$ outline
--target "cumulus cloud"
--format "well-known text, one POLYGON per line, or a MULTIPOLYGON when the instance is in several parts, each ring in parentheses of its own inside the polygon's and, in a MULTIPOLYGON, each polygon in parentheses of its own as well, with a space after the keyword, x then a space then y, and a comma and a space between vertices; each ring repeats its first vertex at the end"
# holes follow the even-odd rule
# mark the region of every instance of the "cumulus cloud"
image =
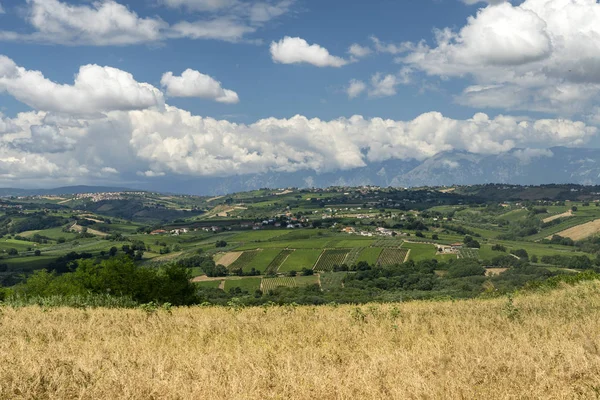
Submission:
POLYGON ((140 109, 152 107, 161 107, 164 103, 162 92, 150 84, 137 82, 130 73, 115 68, 92 65, 82 66, 77 74, 73 85, 58 84, 47 79, 41 72, 29 70, 19 66, 10 58, 0 55, 0 92, 8 92, 16 99, 38 110, 52 111, 77 114, 86 113, 95 113, 113 110, 125 110, 140 109))
POLYGON ((509 0, 461 0, 462 2, 466 4, 471 5, 479 3, 496 4, 500 4, 505 2, 509 0))
POLYGON ((458 31, 447 28, 436 31, 434 48, 422 43, 412 45, 412 50, 404 56, 399 57, 398 61, 422 70, 428 74, 446 78, 471 76, 477 83, 466 89, 459 99, 462 104, 497 107, 500 98, 506 101, 509 109, 524 109, 569 114, 581 112, 598 99, 600 92, 600 43, 600 5, 594 0, 526 0, 517 5, 506 2, 491 4, 481 9, 458 31))
POLYGON ((184 7, 188 10, 209 13, 194 21, 182 20, 171 25, 158 17, 141 17, 128 7, 113 0, 94 1, 87 4, 73 4, 58 0, 27 0, 27 12, 23 13, 33 32, 26 33, 11 31, 0 31, 0 40, 9 41, 25 41, 45 43, 56 43, 64 45, 127 45, 156 42, 168 39, 188 38, 195 39, 212 39, 230 41, 240 41, 248 34, 252 33, 269 21, 288 12, 294 1, 285 0, 275 3, 269 1, 251 4, 234 0, 162 0, 163 4, 170 7, 184 7))
POLYGON ((362 81, 356 80, 357 79, 352 79, 349 83, 348 87, 346 88, 346 92, 349 98, 352 99, 357 97, 367 89, 367 85, 362 81))
POLYGON ((380 53, 385 53, 395 55, 405 53, 413 48, 415 46, 409 42, 404 42, 399 44, 389 43, 385 43, 375 36, 371 36, 370 38, 374 45, 377 52, 380 53))
POLYGON ((223 89, 221 83, 208 75, 203 74, 196 70, 188 69, 183 72, 181 76, 174 76, 172 72, 168 72, 163 75, 161 80, 161 84, 166 90, 167 95, 173 97, 196 97, 209 99, 223 103, 234 104, 239 102, 239 98, 236 92, 227 89, 223 89))
POLYGON ((73 5, 56 0, 28 0, 27 20, 35 31, 28 34, 6 31, 0 31, 0 39, 7 40, 21 40, 64 44, 125 45, 155 41, 160 39, 163 31, 168 28, 168 24, 158 18, 142 18, 125 6, 112 0, 97 2, 87 5, 73 5))
POLYGON ((348 53, 352 56, 358 58, 362 58, 367 56, 371 54, 373 52, 372 51, 369 47, 365 47, 358 44, 353 44, 348 48, 348 53))
POLYGON ((371 98, 386 97, 396 95, 398 86, 412 83, 412 69, 404 67, 396 74, 390 74, 384 75, 380 73, 375 73, 371 78, 369 88, 364 82, 355 79, 351 80, 348 87, 346 88, 346 92, 351 99, 356 97, 366 91, 371 98))
POLYGON ((274 62, 285 64, 306 63, 321 67, 340 67, 349 64, 347 60, 330 54, 328 50, 317 44, 310 45, 306 40, 298 37, 290 37, 286 36, 278 42, 272 42, 270 48, 271 55, 274 62))
MULTIPOLYGON (((241 124, 194 115, 187 111, 167 105, 163 110, 153 109, 107 112, 103 118, 89 119, 80 115, 77 125, 63 118, 51 118, 51 113, 37 112, 23 113, 9 122, 19 128, 13 133, 0 135, 0 179, 52 179, 111 175, 115 173, 153 177, 175 174, 185 176, 228 176, 255 173, 309 171, 323 172, 350 169, 390 159, 425 159, 444 151, 461 150, 481 154, 496 154, 517 148, 538 149, 556 145, 583 146, 597 134, 597 129, 577 121, 552 119, 536 120, 506 116, 489 117, 485 114, 477 114, 470 119, 460 120, 448 118, 437 112, 423 114, 410 121, 387 120, 379 118, 367 119, 359 115, 327 121, 298 115, 288 119, 267 118, 251 124, 241 124)), ((523 158, 547 154, 542 151, 530 150, 522 154, 523 158)))
POLYGON ((162 4, 168 7, 175 8, 185 7, 187 9, 191 11, 198 11, 202 12, 209 11, 215 11, 223 9, 229 8, 238 3, 236 0, 159 0, 162 4))
MULTIPOLYGON (((45 180, 56 182, 66 180, 79 181, 91 177, 129 176, 158 177, 171 175, 216 177, 271 172, 315 171, 319 173, 363 167, 369 163, 395 159, 424 159, 446 151, 459 150, 480 154, 497 154, 519 148, 532 149, 518 155, 525 160, 549 154, 538 150, 554 146, 584 146, 597 135, 598 128, 570 119, 532 119, 501 115, 491 118, 482 112, 463 120, 448 118, 438 112, 428 112, 408 121, 374 118, 369 119, 359 115, 331 120, 324 120, 297 115, 287 119, 267 118, 251 124, 243 124, 199 116, 170 105, 148 106, 145 102, 135 103, 141 107, 130 107, 131 100, 143 98, 144 89, 134 97, 117 91, 86 87, 76 84, 66 87, 47 81, 37 72, 41 92, 37 97, 28 85, 13 85, 12 81, 21 79, 24 72, 5 59, 0 68, 1 83, 11 83, 9 93, 16 97, 30 93, 31 103, 40 106, 52 103, 81 104, 72 111, 72 104, 55 111, 35 111, 20 113, 15 118, 0 117, 0 181, 39 182, 45 180), (114 93, 127 97, 126 107, 106 107, 114 93), (85 113, 90 102, 104 113, 90 115, 85 113), (62 90, 77 101, 63 101, 62 90)), ((138 87, 131 77, 121 77, 121 70, 117 75, 134 88, 138 87)), ((382 75, 375 82, 384 82, 386 77, 382 75)), ((93 79, 96 84, 103 79, 93 79)))
POLYGON ((5 14, 5 11, 1 3, 0 4, 0 14, 5 14))

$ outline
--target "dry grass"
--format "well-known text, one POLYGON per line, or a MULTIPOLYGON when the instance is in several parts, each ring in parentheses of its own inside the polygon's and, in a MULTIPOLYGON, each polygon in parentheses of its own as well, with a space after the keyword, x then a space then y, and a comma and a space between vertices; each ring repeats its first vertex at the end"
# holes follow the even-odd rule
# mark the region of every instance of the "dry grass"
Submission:
POLYGON ((546 218, 542 220, 543 223, 547 223, 555 220, 561 218, 572 217, 573 215, 573 211, 571 210, 569 210, 564 213, 551 216, 546 218))
MULTIPOLYGON (((578 225, 573 227, 557 233, 557 235, 564 237, 570 238, 575 241, 584 239, 600 232, 600 219, 598 219, 584 224, 578 225)), ((551 240, 551 236, 547 238, 551 240)))
POLYGON ((239 310, 213 307, 182 308, 149 314, 141 310, 0 308, 0 398, 71 399, 446 399, 596 399, 600 392, 600 284, 588 282, 577 286, 548 293, 516 298, 512 306, 506 299, 445 302, 424 302, 356 307, 350 306, 248 308, 239 310))

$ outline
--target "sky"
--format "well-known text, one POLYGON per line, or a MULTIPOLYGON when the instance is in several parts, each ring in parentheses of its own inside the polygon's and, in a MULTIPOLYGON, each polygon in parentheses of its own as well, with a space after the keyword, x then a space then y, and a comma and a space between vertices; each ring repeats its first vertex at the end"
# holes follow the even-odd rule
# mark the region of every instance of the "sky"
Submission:
POLYGON ((0 0, 0 187, 51 187, 73 184, 106 184, 148 188, 160 180, 187 182, 191 179, 275 172, 314 172, 349 171, 375 162, 410 159, 423 160, 443 152, 457 150, 480 154, 497 154, 520 147, 543 157, 552 146, 599 147, 600 107, 600 5, 594 0, 565 0, 483 1, 469 0, 371 1, 345 0, 0 0))

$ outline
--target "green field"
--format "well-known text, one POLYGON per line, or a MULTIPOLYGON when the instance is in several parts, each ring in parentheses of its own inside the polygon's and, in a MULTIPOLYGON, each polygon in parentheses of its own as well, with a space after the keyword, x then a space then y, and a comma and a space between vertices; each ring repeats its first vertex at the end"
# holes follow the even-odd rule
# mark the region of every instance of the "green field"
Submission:
POLYGON ((239 288, 243 291, 253 294, 256 290, 260 290, 261 282, 261 278, 247 278, 237 279, 232 278, 225 280, 224 290, 229 291, 234 288, 239 288))
POLYGON ((196 282, 195 284, 199 287, 205 289, 217 289, 219 288, 221 284, 221 280, 213 280, 211 281, 196 282))
POLYGON ((317 261, 321 253, 321 250, 296 249, 283 263, 279 268, 279 272, 300 271, 305 268, 308 269, 312 269, 317 261))
POLYGON ((294 250, 275 250, 279 252, 278 253, 268 265, 265 271, 266 273, 270 273, 272 274, 276 273, 279 269, 282 263, 286 260, 288 256, 294 252, 294 250))
POLYGON ((235 262, 228 266, 230 270, 240 269, 245 270, 251 269, 253 267, 254 261, 257 256, 260 252, 260 250, 254 250, 250 251, 244 251, 235 262))
POLYGON ((262 249, 256 254, 254 258, 244 270, 245 271, 251 269, 249 268, 254 268, 259 271, 264 272, 268 269, 267 268, 282 251, 278 249, 268 249, 262 249))
POLYGON ((427 260, 431 259, 435 259, 436 251, 436 247, 430 244, 413 243, 409 243, 405 242, 402 247, 404 249, 410 249, 409 259, 415 261, 427 260))
POLYGON ((259 242, 271 240, 282 236, 288 234, 288 232, 284 230, 260 230, 256 231, 249 231, 236 234, 231 236, 230 240, 234 242, 259 242))
POLYGON ((371 248, 366 248, 361 251, 358 257, 357 262, 366 262, 370 265, 376 265, 378 259, 383 249, 381 248, 373 247, 369 247, 371 248))

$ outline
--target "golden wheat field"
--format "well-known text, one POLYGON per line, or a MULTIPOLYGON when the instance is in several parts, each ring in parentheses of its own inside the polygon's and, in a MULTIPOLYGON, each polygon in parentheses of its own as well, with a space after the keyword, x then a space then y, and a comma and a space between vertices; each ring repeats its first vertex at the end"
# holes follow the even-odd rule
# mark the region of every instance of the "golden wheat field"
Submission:
POLYGON ((192 307, 149 313, 141 310, 9 308, 0 307, 0 399, 410 399, 587 399, 600 397, 600 283, 587 283, 546 293, 515 297, 514 304, 504 299, 350 306, 244 308, 192 307))

